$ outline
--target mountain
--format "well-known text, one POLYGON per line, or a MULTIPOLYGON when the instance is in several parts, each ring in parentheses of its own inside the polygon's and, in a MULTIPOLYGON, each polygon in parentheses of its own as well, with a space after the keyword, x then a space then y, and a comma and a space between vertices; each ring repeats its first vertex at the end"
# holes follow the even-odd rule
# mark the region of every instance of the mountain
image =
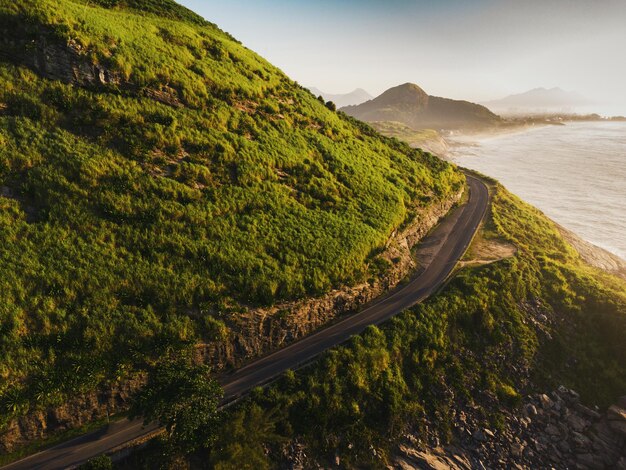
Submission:
POLYGON ((332 94, 326 93, 314 87, 308 89, 316 96, 322 96, 325 101, 331 101, 335 103, 338 108, 347 106, 360 104, 373 98, 368 92, 360 88, 358 88, 351 92, 346 94, 332 94))
POLYGON ((511 114, 549 112, 573 112, 577 107, 589 105, 589 101, 580 94, 573 91, 568 92, 556 87, 551 89, 541 88, 536 88, 523 93, 510 95, 502 99, 481 103, 496 112, 511 114))
POLYGON ((375 281, 396 265, 380 257, 398 228, 417 223, 425 232, 455 202, 465 179, 452 165, 380 136, 372 128, 335 111, 219 28, 170 0, 0 0, 0 213, 0 454, 29 438, 19 430, 38 422, 33 413, 76 400, 69 421, 52 420, 42 427, 49 430, 83 424, 87 416, 100 416, 110 405, 98 402, 96 391, 106 389, 116 403, 123 404, 140 371, 170 351, 192 346, 222 353, 223 360, 210 361, 213 369, 231 367, 305 334, 338 312, 323 295, 356 285, 369 289, 345 305, 347 310, 387 283, 375 281), (313 297, 321 297, 298 315, 268 314, 266 308, 313 297))
POLYGON ((388 90, 374 99, 357 106, 350 106, 340 109, 346 113, 358 119, 370 122, 379 121, 394 121, 402 123, 414 129, 472 129, 495 125, 500 121, 499 117, 483 106, 466 101, 453 100, 439 97, 430 96, 416 84, 407 83, 388 90))

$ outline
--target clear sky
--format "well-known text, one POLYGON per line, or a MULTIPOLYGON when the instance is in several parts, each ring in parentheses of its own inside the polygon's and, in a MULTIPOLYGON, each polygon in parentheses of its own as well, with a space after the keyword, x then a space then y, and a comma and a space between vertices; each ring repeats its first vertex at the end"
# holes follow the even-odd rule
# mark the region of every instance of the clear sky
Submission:
POLYGON ((485 101, 537 87, 558 87, 579 92, 611 112, 626 112, 626 0, 260 0, 178 0, 227 31, 304 85, 317 87, 328 93, 344 93, 360 87, 375 95, 392 86, 407 82, 417 83, 430 94, 474 101, 485 101))

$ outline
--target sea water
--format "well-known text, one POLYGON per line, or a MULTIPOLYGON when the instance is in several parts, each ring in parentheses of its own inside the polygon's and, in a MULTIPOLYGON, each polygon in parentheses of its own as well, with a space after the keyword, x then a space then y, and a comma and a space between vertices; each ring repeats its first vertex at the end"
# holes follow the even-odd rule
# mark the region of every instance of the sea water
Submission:
POLYGON ((538 208, 555 221, 590 242, 626 259, 626 122, 580 122, 557 126, 546 126, 522 132, 472 140, 466 139, 451 149, 450 158, 459 165, 475 170, 497 179, 511 191, 538 208))

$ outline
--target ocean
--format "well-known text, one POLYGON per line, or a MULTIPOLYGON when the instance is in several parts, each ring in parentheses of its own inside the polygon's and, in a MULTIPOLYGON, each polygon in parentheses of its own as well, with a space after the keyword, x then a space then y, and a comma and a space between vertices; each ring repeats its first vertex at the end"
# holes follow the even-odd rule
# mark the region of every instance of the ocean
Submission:
POLYGON ((450 149, 450 159, 456 163, 497 179, 511 191, 526 201, 534 205, 555 221, 590 242, 626 259, 626 122, 582 122, 567 124, 563 126, 548 126, 515 133, 464 141, 450 149))

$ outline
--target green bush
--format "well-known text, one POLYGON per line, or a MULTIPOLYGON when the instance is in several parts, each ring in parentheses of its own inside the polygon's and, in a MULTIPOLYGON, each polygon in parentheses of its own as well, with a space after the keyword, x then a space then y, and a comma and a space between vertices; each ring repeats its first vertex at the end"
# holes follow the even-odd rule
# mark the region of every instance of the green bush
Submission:
POLYGON ((146 424, 154 422, 165 428, 167 446, 171 454, 188 453, 207 446, 217 438, 219 418, 218 405, 223 393, 216 381, 211 378, 209 367, 202 365, 193 365, 187 354, 179 356, 170 354, 162 358, 149 372, 147 383, 134 397, 130 413, 131 417, 142 417, 146 424))

